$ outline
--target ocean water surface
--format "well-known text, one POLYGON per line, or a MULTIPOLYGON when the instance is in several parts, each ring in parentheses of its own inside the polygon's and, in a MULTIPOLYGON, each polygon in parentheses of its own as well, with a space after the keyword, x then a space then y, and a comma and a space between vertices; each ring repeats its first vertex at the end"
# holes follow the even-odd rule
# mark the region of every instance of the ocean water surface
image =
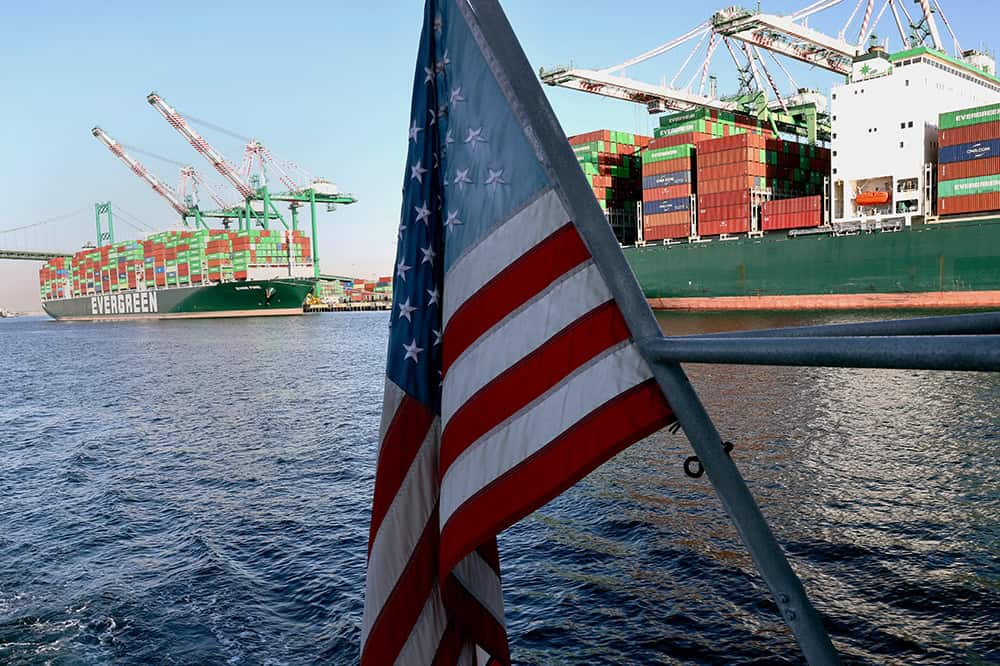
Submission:
MULTIPOLYGON (((368 522, 378 434, 388 314, 333 313, 292 318, 131 323, 56 323, 40 317, 0 320, 0 664, 352 664, 358 660, 368 522)), ((893 664, 1000 663, 1000 377, 991 374, 691 365, 687 370, 724 437, 735 442, 734 458, 848 663, 893 664)), ((526 664, 801 663, 801 655, 706 479, 684 477, 681 464, 690 451, 683 435, 660 432, 627 450, 499 537, 513 660, 526 664)), ((857 320, 857 315, 673 315, 660 317, 665 330, 676 333, 857 320)))

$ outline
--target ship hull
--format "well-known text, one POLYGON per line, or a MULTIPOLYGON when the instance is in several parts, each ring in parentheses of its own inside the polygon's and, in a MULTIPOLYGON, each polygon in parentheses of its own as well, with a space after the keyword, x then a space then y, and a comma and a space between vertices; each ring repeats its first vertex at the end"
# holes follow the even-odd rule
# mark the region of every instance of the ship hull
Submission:
POLYGON ((654 309, 699 310, 843 310, 900 308, 911 309, 931 308, 960 309, 1000 307, 1000 216, 977 220, 921 225, 906 230, 843 236, 818 235, 794 237, 773 233, 763 237, 625 248, 625 253, 649 303, 654 309))
POLYGON ((303 302, 315 283, 311 279, 286 279, 230 282, 204 286, 184 286, 151 290, 134 290, 108 294, 43 301, 43 308, 54 320, 73 321, 206 318, 298 315, 303 313, 303 302))

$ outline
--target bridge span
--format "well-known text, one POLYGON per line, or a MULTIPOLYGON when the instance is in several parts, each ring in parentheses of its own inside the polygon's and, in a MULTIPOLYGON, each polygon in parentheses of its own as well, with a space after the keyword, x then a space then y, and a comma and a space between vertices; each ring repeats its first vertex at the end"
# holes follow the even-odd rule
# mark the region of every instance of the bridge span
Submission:
POLYGON ((46 261, 58 257, 71 257, 74 252, 64 251, 30 250, 6 249, 0 248, 0 260, 6 259, 11 260, 46 261))

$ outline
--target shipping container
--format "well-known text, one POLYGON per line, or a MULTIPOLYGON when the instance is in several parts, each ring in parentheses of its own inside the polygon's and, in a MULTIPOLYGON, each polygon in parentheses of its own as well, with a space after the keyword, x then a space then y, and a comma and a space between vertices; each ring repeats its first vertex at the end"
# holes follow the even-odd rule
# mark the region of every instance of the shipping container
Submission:
POLYGON ((1000 102, 988 105, 982 106, 939 114, 939 120, 938 125, 940 129, 951 129, 984 123, 994 122, 1000 120, 1000 102))
POLYGON ((690 184, 678 184, 663 187, 645 188, 642 193, 643 201, 645 202, 661 200, 673 199, 690 196, 692 192, 692 188, 690 184))
POLYGON ((941 129, 938 134, 939 147, 944 147, 992 139, 1000 138, 1000 120, 949 129, 941 129))
POLYGON ((939 149, 938 162, 942 164, 1000 157, 1000 139, 994 139, 941 147, 939 149))
POLYGON ((681 222, 681 223, 654 225, 648 225, 644 224, 643 235, 645 241, 655 241, 669 239, 678 239, 690 237, 690 222, 681 222))
POLYGON ((980 194, 973 194, 939 198, 937 211, 939 215, 952 215, 1000 211, 1000 191, 980 194))
POLYGON ((938 196, 942 198, 978 194, 986 194, 1000 191, 1000 175, 989 175, 962 179, 940 181, 938 184, 938 196))
POLYGON ((669 213, 690 210, 690 197, 679 197, 679 198, 656 201, 644 202, 643 207, 643 212, 644 216, 662 213, 669 213))

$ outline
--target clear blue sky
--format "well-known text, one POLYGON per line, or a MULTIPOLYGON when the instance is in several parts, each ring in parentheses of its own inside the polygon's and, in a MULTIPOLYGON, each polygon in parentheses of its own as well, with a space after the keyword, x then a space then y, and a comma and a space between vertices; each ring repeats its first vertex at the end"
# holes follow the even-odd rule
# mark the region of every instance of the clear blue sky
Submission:
MULTIPOLYGON (((0 23, 0 189, 4 202, 0 230, 78 210, 82 211, 41 231, 0 238, 18 244, 45 244, 74 249, 93 236, 93 202, 108 200, 157 228, 175 221, 173 211, 89 134, 97 123, 118 140, 195 166, 208 175, 211 169, 144 100, 154 88, 179 110, 260 140, 277 154, 357 195, 360 201, 321 218, 320 251, 324 272, 370 276, 391 274, 407 133, 410 89, 423 3, 416 0, 370 0, 366 2, 177 2, 170 3, 98 2, 8 3, 0 23)), ((710 3, 573 0, 506 0, 503 5, 534 67, 571 62, 588 68, 612 65, 675 37, 707 18, 715 6, 710 3)), ((603 128, 648 132, 656 121, 639 106, 560 89, 545 88, 567 134, 603 128)), ((942 2, 964 46, 980 46, 1000 19, 996 3, 942 2)), ((37 263, 0 261, 0 307, 37 310, 37 263)), ((651 82, 669 81, 691 47, 685 47, 630 70, 628 75, 651 82)), ((836 34, 856 2, 845 0, 842 6, 817 17, 812 26, 836 34)), ((819 70, 791 65, 797 83, 826 90, 835 78, 819 70)), ((240 162, 243 147, 235 140, 205 128, 204 135, 234 162, 240 162)), ((720 76, 720 93, 736 87, 732 69, 718 51, 711 70, 720 76)), ((177 183, 177 167, 140 155, 135 156, 170 185, 177 183)), ((763 10, 786 14, 808 3, 764 0, 763 10)), ((889 47, 897 49, 900 43, 887 13, 878 34, 895 36, 889 47)), ((133 228, 118 226, 119 237, 139 237, 133 228)), ((774 68, 783 89, 788 81, 774 68)))

